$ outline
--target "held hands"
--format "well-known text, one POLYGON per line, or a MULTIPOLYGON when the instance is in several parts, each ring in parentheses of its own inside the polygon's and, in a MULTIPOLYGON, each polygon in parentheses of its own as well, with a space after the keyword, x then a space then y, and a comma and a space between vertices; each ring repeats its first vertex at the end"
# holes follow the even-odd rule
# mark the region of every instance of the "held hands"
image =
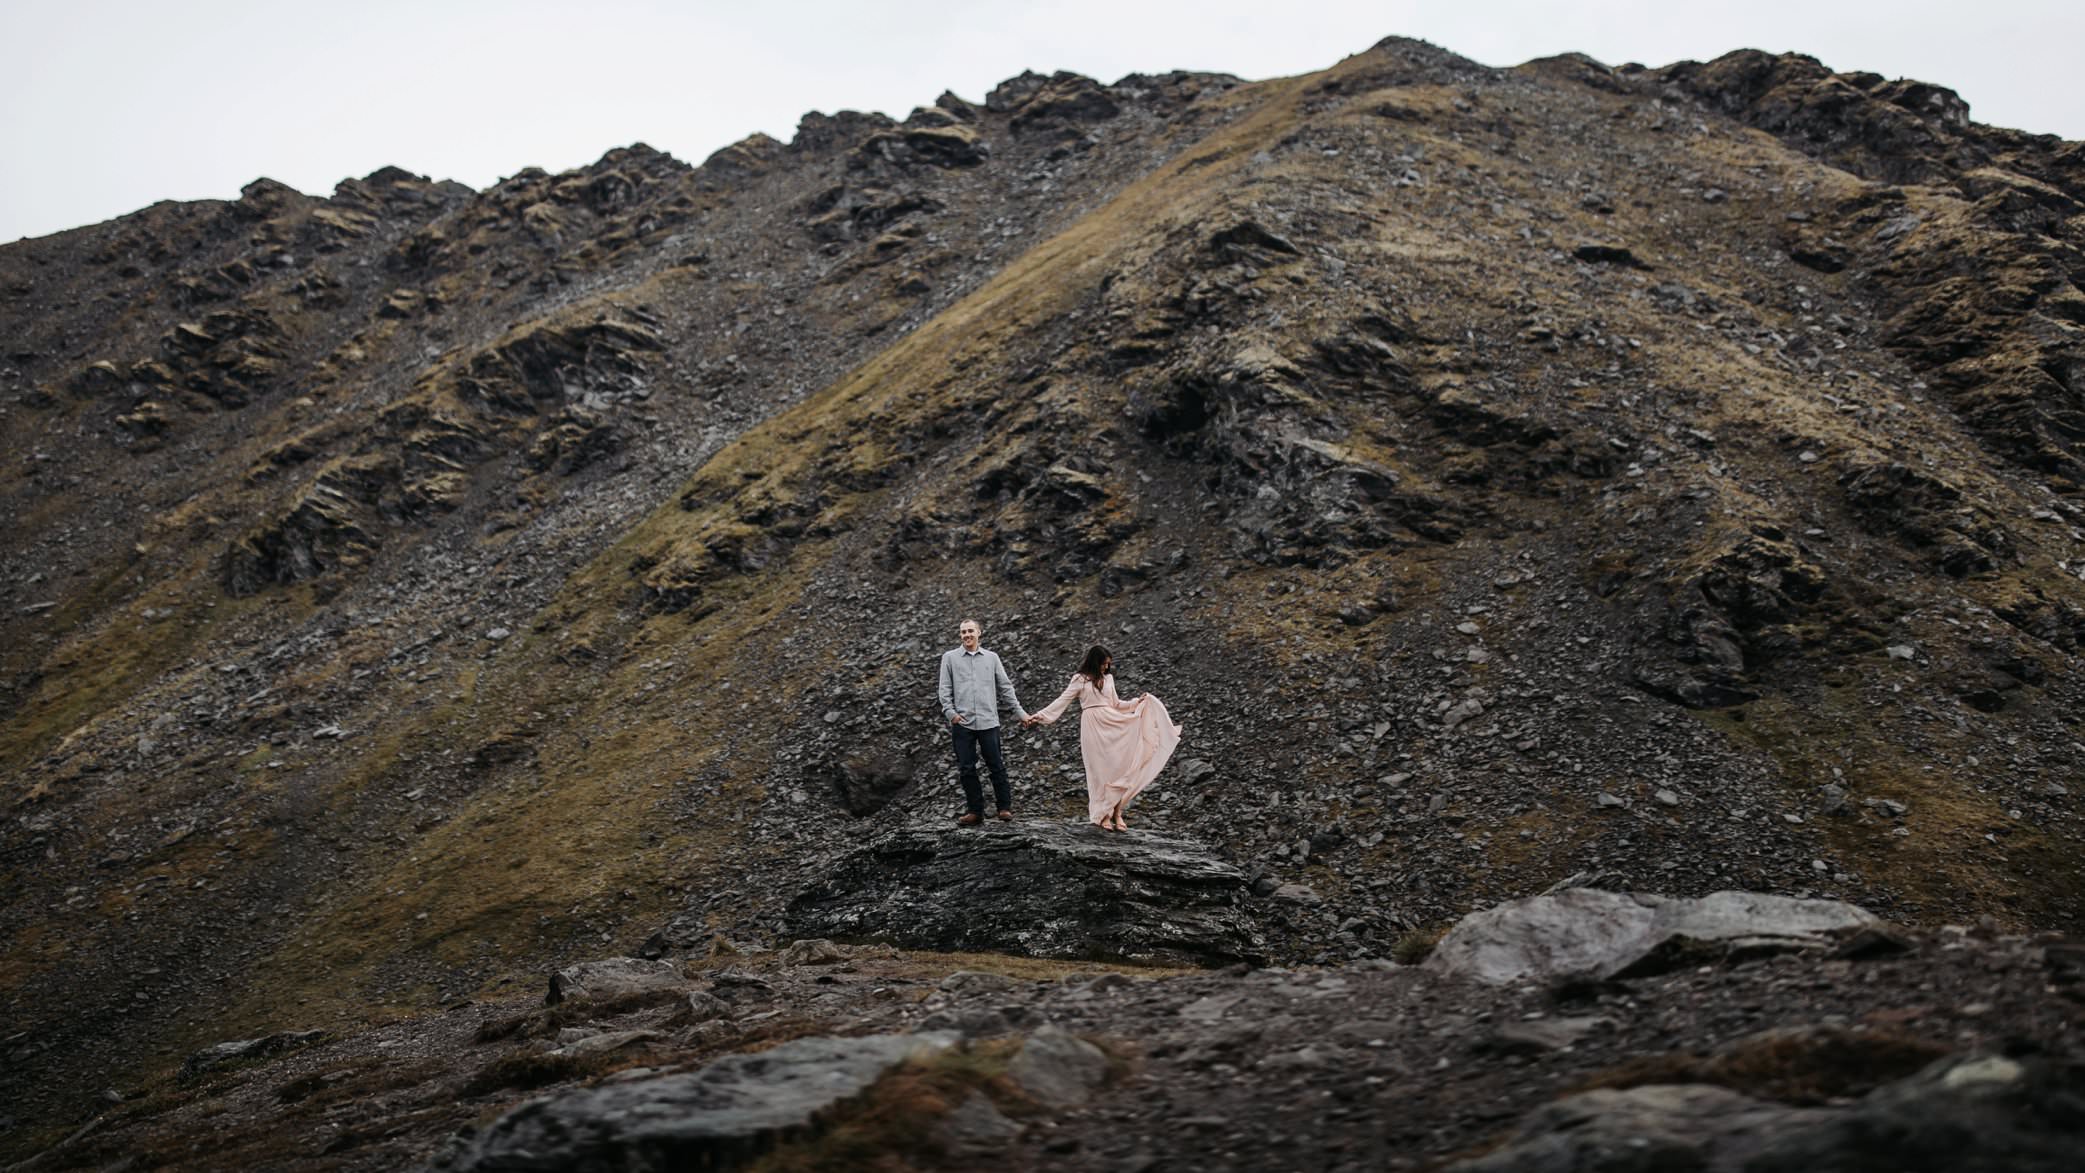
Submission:
MULTIPOLYGON (((1022 719, 1019 723, 1021 728, 1026 729, 1042 722, 1038 715, 1031 715, 1022 719)), ((950 724, 959 726, 966 725, 967 721, 960 713, 950 717, 950 724)))

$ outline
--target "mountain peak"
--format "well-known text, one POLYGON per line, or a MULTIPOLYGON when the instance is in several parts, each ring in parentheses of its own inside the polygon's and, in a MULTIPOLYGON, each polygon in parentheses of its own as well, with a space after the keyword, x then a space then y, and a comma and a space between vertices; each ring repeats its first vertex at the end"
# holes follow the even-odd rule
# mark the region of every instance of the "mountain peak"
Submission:
MULTIPOLYGON (((709 955, 782 953, 798 896, 846 873, 817 934, 904 915, 923 842, 984 885, 997 830, 956 828, 954 758, 932 677, 961 617, 980 618, 1024 701, 1036 707, 1101 642, 1125 695, 1157 694, 1185 730, 1178 759, 1098 847, 1070 826, 1038 835, 1089 864, 1159 834, 1198 862, 1166 881, 1221 910, 1225 951, 1124 939, 1136 870, 1048 912, 1052 949, 1271 961, 1296 972, 1377 973, 1473 911, 1586 884, 1680 900, 1729 890, 1854 904, 1913 933, 2067 931, 2085 894, 2074 778, 2085 618, 2080 146, 1975 123, 1950 90, 1751 51, 1648 69, 1568 54, 1501 70, 1395 37, 1320 73, 1289 79, 1023 72, 974 104, 948 93, 907 115, 806 113, 788 146, 757 133, 692 166, 636 143, 559 175, 528 167, 481 192, 386 167, 318 199, 260 179, 234 203, 177 204, 0 250, 7 574, 0 586, 0 775, 10 778, 5 990, 18 1022, 5 1087, 53 1144, 103 1109, 66 1089, 175 1086, 174 1057, 240 1039, 291 1063, 323 1028, 359 1039, 372 1014, 427 1012, 427 1029, 567 1053, 459 1074, 438 1099, 481 1114, 524 1082, 606 1074, 548 1018, 485 1027, 439 1016, 611 953, 672 954, 709 977, 632 1030, 676 1037, 673 1063, 868 1019, 844 970, 831 986, 849 1022, 769 1018, 760 975, 709 955)), ((1017 819, 1084 819, 1078 726, 1008 727, 1017 819)), ((1850 990, 1851 956, 1732 978, 1680 968, 1690 1006, 1750 1006, 1764 987, 1850 990)), ((279 1104, 344 1104, 326 1056, 263 1089, 279 1104)), ((1283 1045, 1281 1072, 1383 1052, 1345 1035, 1283 1045)), ((1540 994, 1626 1018, 1648 993, 1593 986, 1540 994)), ((1220 1024, 1211 974, 1164 992, 1220 1024)), ((1042 930, 987 922, 974 939, 1015 952, 1042 930)), ((933 985, 942 963, 906 960, 878 977, 933 985)), ((1818 994, 1817 1015, 1910 1012, 1818 994)), ((1036 1006, 1128 1005, 1113 985, 1036 1006)), ((2044 1023, 2048 1007, 2018 999, 1990 1021, 2044 1023)), ((1465 1010, 1532 1022, 1512 994, 1465 1010)), ((1147 1036, 1206 1058, 1229 1043, 1147 1036)))

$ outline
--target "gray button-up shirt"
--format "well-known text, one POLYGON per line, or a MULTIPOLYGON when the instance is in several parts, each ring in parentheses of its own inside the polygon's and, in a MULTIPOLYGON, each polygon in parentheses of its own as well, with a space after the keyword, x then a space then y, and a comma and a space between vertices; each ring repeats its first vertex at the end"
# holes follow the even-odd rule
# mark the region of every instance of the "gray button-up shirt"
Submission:
POLYGON ((1029 716, 1018 700, 1014 687, 997 655, 986 648, 971 652, 957 648, 944 653, 940 663, 938 696, 944 719, 953 720, 958 714, 964 718, 964 726, 973 730, 986 730, 999 728, 999 702, 1011 707, 1018 721, 1029 716))

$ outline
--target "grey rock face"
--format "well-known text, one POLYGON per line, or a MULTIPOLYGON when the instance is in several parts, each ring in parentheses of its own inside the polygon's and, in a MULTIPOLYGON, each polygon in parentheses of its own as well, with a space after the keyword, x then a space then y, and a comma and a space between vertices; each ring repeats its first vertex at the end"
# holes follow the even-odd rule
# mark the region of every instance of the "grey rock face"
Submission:
POLYGON ((1002 993, 1016 989, 1021 985, 1019 981, 1001 974, 969 970, 959 970, 947 975, 936 985, 943 993, 958 994, 981 992, 1002 993))
POLYGON ((1810 1173, 1880 1169, 1911 1171, 2056 1171, 2076 1168, 2076 1146, 2085 1135, 2085 1071, 2041 1060, 2016 1061, 1989 1055, 1946 1058, 1908 1078, 1884 1085, 1847 1107, 1799 1108, 1768 1103, 1727 1089, 1703 1085, 1659 1085, 1584 1093, 1530 1112, 1507 1145, 1480 1158, 1450 1166, 1458 1173, 1619 1173, 1658 1169, 1687 1169, 1715 1173, 1810 1173))
POLYGON ((851 755, 835 761, 821 761, 806 769, 806 781, 823 780, 840 807, 856 817, 864 817, 882 809, 914 782, 921 765, 916 758, 892 750, 875 750, 851 755))
POLYGON ((1012 1018, 1004 1011, 992 1007, 976 1008, 963 1007, 937 1010, 919 1021, 920 1030, 952 1031, 967 1039, 982 1038, 1005 1034, 1014 1028, 1012 1018))
POLYGON ((1313 889, 1306 885, 1295 883, 1286 883, 1275 888, 1272 894, 1273 898, 1303 905, 1316 905, 1323 902, 1313 889))
POLYGON ((614 1170, 732 1167, 768 1149, 780 1134, 808 1125, 833 1106, 864 1091, 887 1071, 907 1059, 944 1050, 956 1040, 947 1033, 799 1039, 756 1054, 729 1056, 695 1072, 600 1086, 535 1100, 518 1107, 491 1125, 454 1167, 469 1173, 517 1173, 553 1170, 592 1173, 614 1170))
POLYGON ((1506 1023, 1477 1042, 1478 1049, 1499 1054, 1538 1055, 1572 1046, 1589 1035, 1610 1024, 1606 1018, 1595 1016, 1549 1018, 1506 1023))
POLYGON ((607 999, 640 992, 677 990, 687 985, 677 965, 668 961, 631 958, 613 958, 575 964, 559 971, 551 977, 545 1004, 554 1005, 568 999, 607 999))
POLYGON ((691 991, 686 998, 686 1004, 693 1022, 706 1022, 731 1016, 731 1008, 728 1003, 714 995, 703 991, 691 991))
POLYGON ((844 857, 825 878, 800 892, 789 905, 787 925, 793 935, 887 942, 901 947, 950 951, 991 951, 1038 957, 1209 965, 1262 960, 1265 946, 1246 908, 1247 876, 1194 841, 1140 832, 1113 834, 1079 824, 1020 822, 977 829, 902 828, 844 857))
POLYGON ((830 941, 816 938, 795 941, 782 950, 781 959, 786 965, 824 965, 846 961, 846 953, 830 941))
POLYGON ((1525 1119, 1507 1145, 1483 1157, 1450 1167, 1459 1173, 1580 1173, 1712 1168, 1708 1156, 1720 1140, 1789 1126, 1804 1112, 1765 1103, 1722 1088, 1703 1085, 1656 1085, 1619 1091, 1603 1089, 1564 1099, 1536 1110, 1525 1119))
POLYGON ((1029 1094, 1042 1103, 1054 1107, 1066 1107, 1084 1102, 1107 1079, 1108 1063, 1105 1054, 1094 1045, 1052 1024, 1045 1024, 1028 1038, 1008 1068, 1008 1074, 1029 1094))
POLYGON ((658 1031, 649 1030, 612 1031, 589 1035, 566 1042, 561 1039, 562 1045, 551 1053, 565 1057, 573 1057, 610 1052, 624 1047, 657 1040, 663 1037, 658 1031))
POLYGON ((1438 944, 1426 964, 1435 971, 1500 984, 1535 978, 1587 976, 1599 978, 1658 972, 1703 957, 1703 946, 1714 956, 1830 945, 1830 934, 1855 931, 1878 923, 1869 913, 1843 902, 1799 899, 1754 893, 1718 892, 1697 900, 1577 888, 1503 904, 1463 918, 1438 944))
POLYGON ((985 1095, 974 1093, 939 1123, 936 1130, 938 1137, 954 1156, 980 1156, 1003 1148, 1021 1132, 1020 1125, 1007 1118, 985 1095))
POLYGON ((230 1063, 281 1055, 329 1038, 329 1032, 322 1029, 298 1032, 282 1032, 259 1038, 219 1043, 192 1054, 183 1064, 179 1075, 184 1079, 193 1078, 230 1063))

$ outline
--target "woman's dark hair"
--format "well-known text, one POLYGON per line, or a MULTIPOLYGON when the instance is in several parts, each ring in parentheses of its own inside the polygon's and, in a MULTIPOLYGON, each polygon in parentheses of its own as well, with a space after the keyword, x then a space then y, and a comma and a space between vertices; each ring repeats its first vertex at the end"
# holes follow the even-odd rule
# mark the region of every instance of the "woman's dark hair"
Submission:
POLYGON ((1094 645, 1089 648, 1078 671, 1089 678, 1097 689, 1102 687, 1103 665, 1112 658, 1109 650, 1102 645, 1094 645))

